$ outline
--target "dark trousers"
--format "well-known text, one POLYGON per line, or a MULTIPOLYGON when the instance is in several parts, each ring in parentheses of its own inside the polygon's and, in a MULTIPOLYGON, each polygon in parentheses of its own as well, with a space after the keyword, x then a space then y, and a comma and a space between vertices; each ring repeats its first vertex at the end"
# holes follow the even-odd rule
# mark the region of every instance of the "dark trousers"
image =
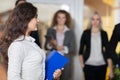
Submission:
POLYGON ((105 80, 106 75, 106 71, 107 67, 106 65, 98 66, 85 65, 84 69, 85 79, 86 80, 105 80))
POLYGON ((62 72, 62 76, 61 74, 60 80, 74 80, 72 78, 73 72, 73 68, 72 64, 73 66, 72 62, 73 64, 72 60, 73 61, 71 56, 70 58, 70 55, 65 56, 69 58, 69 62, 64 66, 64 70, 62 72))

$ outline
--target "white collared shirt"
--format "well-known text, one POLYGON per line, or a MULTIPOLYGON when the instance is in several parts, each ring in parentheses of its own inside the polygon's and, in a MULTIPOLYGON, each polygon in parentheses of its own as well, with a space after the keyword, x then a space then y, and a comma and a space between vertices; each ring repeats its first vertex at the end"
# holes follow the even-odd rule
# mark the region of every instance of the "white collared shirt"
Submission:
POLYGON ((8 67, 8 80, 44 80, 45 76, 45 54, 43 50, 41 49, 40 48, 34 41, 35 41, 35 39, 29 36, 25 36, 25 39, 24 36, 22 36, 20 37, 11 43, 11 44, 8 49, 8 56, 9 60, 8 67))

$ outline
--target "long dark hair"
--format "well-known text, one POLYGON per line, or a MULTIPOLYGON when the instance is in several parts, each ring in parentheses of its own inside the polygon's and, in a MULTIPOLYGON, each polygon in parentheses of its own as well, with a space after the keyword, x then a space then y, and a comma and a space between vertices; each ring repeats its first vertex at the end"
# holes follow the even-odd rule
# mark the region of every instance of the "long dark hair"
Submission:
POLYGON ((56 26, 58 24, 57 19, 58 14, 65 14, 66 18, 66 20, 65 24, 68 28, 72 28, 73 24, 72 26, 72 20, 70 15, 67 11, 63 10, 59 10, 54 14, 51 26, 52 27, 56 26))
MULTIPOLYGON (((26 3, 28 2, 24 3, 23 3, 15 7, 12 12, 7 21, 5 25, 5 28, 2 40, 2 45, 0 46, 6 46, 6 50, 7 48, 8 50, 9 45, 16 39, 22 35, 24 35, 24 37, 28 26, 28 24, 31 20, 33 18, 37 15, 37 8, 35 7, 30 3, 26 3)), ((6 51, 7 54, 7 50, 6 51)))

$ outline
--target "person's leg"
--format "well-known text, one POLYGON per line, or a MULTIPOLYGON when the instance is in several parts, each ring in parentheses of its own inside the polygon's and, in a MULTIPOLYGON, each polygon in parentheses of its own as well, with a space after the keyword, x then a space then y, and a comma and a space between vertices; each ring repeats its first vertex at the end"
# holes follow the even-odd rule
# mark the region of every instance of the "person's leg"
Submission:
POLYGON ((72 74, 71 76, 72 72, 70 63, 69 63, 67 64, 66 64, 63 71, 62 70, 62 74, 60 80, 71 80, 72 76, 71 78, 72 74))
POLYGON ((95 76, 94 75, 94 67, 87 65, 85 65, 84 70, 84 72, 85 80, 94 80, 95 76))
POLYGON ((96 73, 95 77, 96 79, 94 80, 105 80, 106 76, 106 68, 108 67, 104 66, 98 66, 100 67, 96 67, 96 73))
POLYGON ((64 71, 63 69, 62 74, 60 80, 70 80, 67 78, 71 77, 69 75, 69 66, 67 64, 64 68, 64 71))

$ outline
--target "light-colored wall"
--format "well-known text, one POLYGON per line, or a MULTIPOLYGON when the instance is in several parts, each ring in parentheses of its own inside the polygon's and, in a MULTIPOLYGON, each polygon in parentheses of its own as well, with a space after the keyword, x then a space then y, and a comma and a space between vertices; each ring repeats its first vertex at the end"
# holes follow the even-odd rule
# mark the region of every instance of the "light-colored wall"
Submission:
POLYGON ((120 23, 120 0, 115 0, 115 5, 114 10, 115 8, 114 13, 114 17, 115 15, 114 20, 115 24, 116 24, 120 23))
POLYGON ((12 10, 14 8, 15 4, 15 1, 17 0, 0 0, 0 13, 3 12, 7 12, 5 11, 12 10))

